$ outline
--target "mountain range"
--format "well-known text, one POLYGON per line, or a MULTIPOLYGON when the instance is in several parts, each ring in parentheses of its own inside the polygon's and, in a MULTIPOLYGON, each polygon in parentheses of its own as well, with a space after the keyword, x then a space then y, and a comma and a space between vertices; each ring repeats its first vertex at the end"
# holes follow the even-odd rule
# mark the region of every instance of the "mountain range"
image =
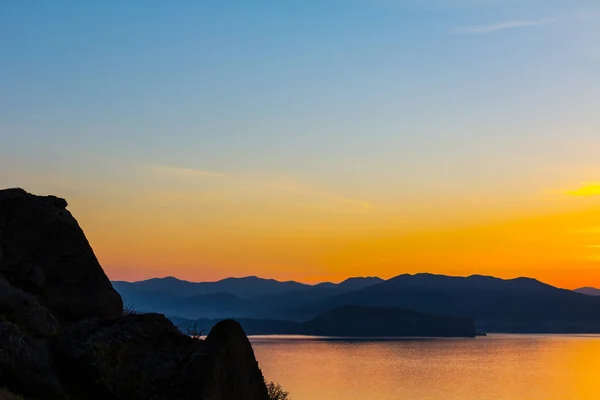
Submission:
POLYGON ((300 307, 306 304, 332 296, 351 292, 383 282, 381 278, 372 277, 350 278, 338 284, 327 282, 311 285, 290 281, 284 282, 252 276, 243 278, 229 278, 215 282, 188 282, 173 277, 157 278, 136 282, 113 281, 113 286, 122 296, 126 304, 139 311, 148 312, 157 312, 172 316, 191 318, 251 317, 272 318, 292 317, 286 310, 295 307, 300 307))
POLYGON ((590 287, 585 287, 577 289, 574 291, 576 292, 587 295, 594 296, 600 296, 600 289, 598 289, 590 287))
POLYGON ((112 282, 126 302, 139 311, 163 313, 172 318, 199 320, 232 318, 256 321, 271 321, 271 328, 276 321, 303 323, 348 306, 359 306, 377 309, 392 308, 431 315, 473 318, 478 329, 493 332, 551 333, 556 332, 583 333, 600 333, 600 297, 590 296, 588 290, 583 293, 557 288, 531 278, 503 279, 478 275, 463 277, 427 274, 403 274, 388 280, 373 277, 351 278, 338 284, 328 282, 315 285, 309 285, 291 281, 283 282, 255 277, 231 278, 216 282, 187 282, 172 277, 151 279, 139 282, 112 282))

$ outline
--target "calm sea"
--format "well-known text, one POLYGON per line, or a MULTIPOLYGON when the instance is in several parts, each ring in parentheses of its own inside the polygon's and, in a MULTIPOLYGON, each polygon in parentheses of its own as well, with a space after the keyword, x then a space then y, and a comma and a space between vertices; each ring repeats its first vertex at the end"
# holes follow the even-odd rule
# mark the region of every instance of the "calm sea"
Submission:
POLYGON ((277 381, 291 394, 292 400, 600 400, 600 335, 491 335, 475 339, 450 339, 359 341, 329 340, 306 337, 251 337, 257 359, 266 379, 277 381))

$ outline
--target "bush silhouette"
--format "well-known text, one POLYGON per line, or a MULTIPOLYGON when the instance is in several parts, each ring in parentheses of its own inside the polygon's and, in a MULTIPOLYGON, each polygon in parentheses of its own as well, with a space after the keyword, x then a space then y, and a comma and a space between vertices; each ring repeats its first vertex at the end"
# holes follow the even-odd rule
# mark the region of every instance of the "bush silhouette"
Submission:
POLYGON ((0 400, 24 400, 23 397, 16 395, 4 388, 0 388, 0 400))
POLYGON ((269 382, 265 382, 270 400, 291 400, 291 398, 288 392, 284 390, 282 386, 279 384, 271 381, 269 382))

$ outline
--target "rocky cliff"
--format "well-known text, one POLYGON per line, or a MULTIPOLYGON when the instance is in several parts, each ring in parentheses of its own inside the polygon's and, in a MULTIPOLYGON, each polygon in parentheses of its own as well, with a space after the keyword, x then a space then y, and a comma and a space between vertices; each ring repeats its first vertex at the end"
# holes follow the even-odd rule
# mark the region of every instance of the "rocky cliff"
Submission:
POLYGON ((0 190, 0 386, 22 395, 40 399, 81 399, 176 400, 180 399, 219 400, 268 400, 267 391, 251 346, 240 325, 233 321, 224 321, 213 328, 205 341, 193 339, 181 333, 164 316, 157 314, 124 315, 122 301, 103 271, 78 223, 68 210, 66 201, 53 196, 34 196, 20 189, 0 190))

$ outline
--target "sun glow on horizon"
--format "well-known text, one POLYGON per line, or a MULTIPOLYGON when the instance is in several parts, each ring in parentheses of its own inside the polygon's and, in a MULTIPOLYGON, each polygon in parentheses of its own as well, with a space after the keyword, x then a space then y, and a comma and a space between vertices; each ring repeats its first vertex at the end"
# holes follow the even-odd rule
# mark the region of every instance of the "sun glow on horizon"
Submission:
POLYGON ((369 215, 351 214, 329 215, 318 209, 298 214, 295 207, 286 206, 274 217, 270 206, 252 206, 255 214, 251 219, 245 210, 246 205, 232 207, 225 204, 196 203, 193 197, 180 197, 176 203, 169 204, 146 194, 145 205, 130 213, 117 212, 118 207, 100 210, 93 204, 73 202, 73 207, 110 278, 135 280, 159 276, 175 275, 184 279, 201 281, 222 279, 231 276, 259 275, 271 278, 314 283, 321 281, 340 281, 352 276, 376 275, 385 279, 404 273, 426 272, 465 276, 474 274, 491 275, 506 278, 529 276, 560 287, 573 288, 589 285, 600 285, 600 261, 597 255, 598 246, 585 244, 599 240, 600 210, 565 211, 533 216, 480 220, 440 223, 440 214, 410 219, 387 219, 387 214, 377 215, 378 209, 369 215), (426 222, 432 218, 439 223, 426 222))
POLYGON ((228 2, 129 2, 45 2, 33 8, 24 1, 0 2, 1 49, 0 81, 0 159, 0 187, 21 187, 35 194, 52 194, 66 198, 111 279, 136 279, 170 275, 197 281, 251 275, 303 281, 342 280, 351 276, 376 275, 387 278, 410 271, 460 275, 530 276, 563 287, 600 285, 600 180, 600 78, 600 15, 588 1, 447 0, 397 1, 237 1, 234 7, 228 2))
POLYGON ((578 189, 570 190, 566 191, 566 193, 572 196, 581 197, 600 196, 600 183, 584 183, 578 189))

